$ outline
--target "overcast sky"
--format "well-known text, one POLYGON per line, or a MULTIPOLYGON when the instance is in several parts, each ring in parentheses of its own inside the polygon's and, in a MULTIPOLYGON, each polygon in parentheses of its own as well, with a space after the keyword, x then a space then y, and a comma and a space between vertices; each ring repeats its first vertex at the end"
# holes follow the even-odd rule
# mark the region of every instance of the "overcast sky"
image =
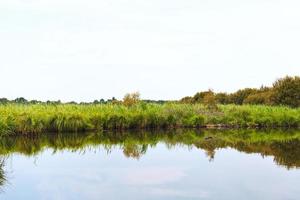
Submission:
POLYGON ((263 84, 268 86, 277 78, 287 75, 300 75, 300 0, 293 0, 138 0, 0 0, 0 96, 12 99, 22 96, 28 99, 76 101, 91 101, 95 99, 116 97, 121 98, 127 92, 140 91, 142 98, 159 99, 177 99, 209 88, 219 91, 231 92, 243 87, 258 87, 263 84))

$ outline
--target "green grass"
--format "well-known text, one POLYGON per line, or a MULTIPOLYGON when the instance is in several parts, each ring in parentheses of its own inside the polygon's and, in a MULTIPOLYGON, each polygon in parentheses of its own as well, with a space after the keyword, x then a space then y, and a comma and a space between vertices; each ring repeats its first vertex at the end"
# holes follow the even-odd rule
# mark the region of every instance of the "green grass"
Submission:
POLYGON ((109 104, 97 105, 74 105, 70 104, 54 105, 40 104, 42 105, 18 104, 14 104, 0 105, 0 135, 11 134, 22 134, 52 132, 79 132, 90 131, 113 130, 144 129, 175 128, 181 128, 185 127, 192 128, 207 127, 212 125, 226 127, 300 127, 300 109, 294 109, 286 107, 257 106, 249 105, 238 106, 234 105, 228 105, 220 106, 217 111, 208 110, 202 105, 179 104, 173 103, 161 105, 143 103, 130 107, 126 107, 122 105, 109 104))

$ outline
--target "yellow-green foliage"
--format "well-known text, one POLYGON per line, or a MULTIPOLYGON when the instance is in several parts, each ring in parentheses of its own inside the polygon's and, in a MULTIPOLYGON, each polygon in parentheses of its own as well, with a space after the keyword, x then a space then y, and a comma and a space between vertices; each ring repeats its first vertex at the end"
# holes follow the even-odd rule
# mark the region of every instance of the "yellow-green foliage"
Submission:
POLYGON ((38 105, 27 104, 12 104, 0 105, 0 134, 20 133, 25 134, 30 133, 53 132, 79 132, 93 130, 116 130, 135 129, 158 128, 197 127, 203 127, 209 125, 215 125, 233 127, 300 127, 300 109, 294 109, 286 107, 279 107, 247 105, 240 106, 234 105, 219 105, 218 110, 214 111, 200 104, 180 104, 172 103, 163 105, 147 103, 140 103, 129 107, 118 104, 81 105, 69 104, 52 105, 42 104, 38 105))
POLYGON ((133 93, 129 93, 124 96, 123 100, 123 104, 126 106, 132 106, 137 104, 138 102, 139 104, 140 98, 140 94, 139 92, 135 92, 133 93))

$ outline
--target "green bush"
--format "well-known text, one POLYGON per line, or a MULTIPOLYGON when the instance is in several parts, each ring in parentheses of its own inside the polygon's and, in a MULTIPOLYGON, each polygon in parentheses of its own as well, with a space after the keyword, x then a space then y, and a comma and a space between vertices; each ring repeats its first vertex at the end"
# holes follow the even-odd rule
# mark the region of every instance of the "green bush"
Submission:
POLYGON ((287 77, 280 79, 277 80, 273 85, 273 93, 271 98, 275 105, 285 105, 293 107, 299 107, 300 105, 300 77, 291 77, 287 76, 287 77))

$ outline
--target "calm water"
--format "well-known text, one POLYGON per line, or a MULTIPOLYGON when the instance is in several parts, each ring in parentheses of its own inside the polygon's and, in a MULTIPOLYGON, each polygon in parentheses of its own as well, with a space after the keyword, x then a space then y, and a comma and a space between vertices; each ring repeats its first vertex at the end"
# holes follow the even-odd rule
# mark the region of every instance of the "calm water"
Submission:
POLYGON ((1 187, 0 199, 52 199, 103 199, 107 200, 114 199, 170 199, 174 200, 179 199, 270 199, 275 200, 300 199, 300 131, 180 131, 165 133, 102 133, 53 135, 47 134, 37 137, 18 137, 2 138, 0 146, 0 154, 2 158, 1 187))

